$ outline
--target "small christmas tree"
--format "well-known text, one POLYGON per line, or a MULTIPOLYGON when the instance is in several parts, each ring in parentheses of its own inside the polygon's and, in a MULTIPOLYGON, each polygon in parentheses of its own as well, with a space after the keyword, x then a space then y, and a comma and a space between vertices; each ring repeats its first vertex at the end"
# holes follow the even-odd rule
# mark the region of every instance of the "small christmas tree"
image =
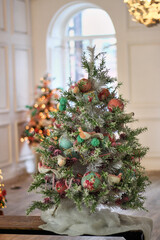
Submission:
POLYGON ((100 203, 108 206, 119 206, 123 209, 143 209, 144 199, 143 193, 150 182, 145 174, 144 168, 140 164, 140 159, 145 156, 147 149, 140 144, 138 139, 138 135, 146 130, 146 128, 131 129, 129 124, 135 121, 133 117, 134 113, 126 113, 125 110, 126 101, 117 92, 120 84, 115 84, 116 80, 108 75, 108 70, 106 66, 104 53, 95 54, 95 48, 88 48, 89 52, 89 57, 87 58, 85 53, 82 57, 82 66, 88 73, 88 79, 83 78, 75 84, 71 84, 68 91, 64 91, 61 97, 58 101, 58 112, 53 112, 54 123, 54 127, 50 129, 50 136, 46 136, 40 147, 37 151, 41 154, 41 163, 39 163, 39 171, 28 191, 39 189, 43 196, 43 201, 35 201, 27 211, 27 215, 36 208, 40 209, 43 211, 58 206, 64 199, 68 199, 76 204, 79 209, 85 206, 94 212, 96 208, 100 203))
POLYGON ((49 86, 51 82, 51 78, 49 74, 47 74, 41 79, 41 83, 42 84, 37 87, 37 96, 33 105, 31 106, 26 106, 29 110, 29 118, 30 118, 27 124, 26 124, 24 132, 22 134, 20 141, 22 142, 27 141, 27 143, 33 146, 39 144, 40 140, 38 136, 39 134, 42 138, 49 135, 49 130, 45 129, 47 128, 45 127, 52 126, 54 119, 50 117, 50 112, 58 111, 56 105, 55 101, 59 96, 58 89, 55 89, 51 90, 49 86))
MULTIPOLYGON (((1 168, 0 170, 0 209, 3 208, 7 207, 6 206, 6 201, 7 203, 6 196, 6 190, 4 188, 4 184, 2 182, 3 178, 1 168)), ((2 213, 3 212, 0 212, 0 216, 2 213)))

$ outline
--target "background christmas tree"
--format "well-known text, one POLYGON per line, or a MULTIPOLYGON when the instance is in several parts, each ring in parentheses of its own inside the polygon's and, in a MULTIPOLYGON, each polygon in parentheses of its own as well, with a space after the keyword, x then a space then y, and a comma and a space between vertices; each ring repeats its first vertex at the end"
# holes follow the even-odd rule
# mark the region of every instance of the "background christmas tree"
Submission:
POLYGON ((40 140, 38 136, 36 135, 41 135, 41 137, 45 137, 45 136, 49 135, 49 130, 46 129, 46 127, 54 125, 53 124, 54 119, 52 118, 51 117, 49 113, 52 112, 57 111, 57 104, 55 103, 55 99, 59 98, 59 94, 58 89, 54 89, 52 90, 49 86, 51 82, 51 78, 49 74, 46 74, 41 80, 40 84, 37 88, 37 96, 33 104, 34 105, 28 106, 28 105, 25 107, 29 109, 29 120, 26 125, 23 133, 20 140, 21 142, 28 141, 26 142, 33 146, 39 144, 40 140))
MULTIPOLYGON (((4 187, 4 184, 2 183, 3 179, 2 172, 0 168, 0 209, 2 209, 6 207, 6 201, 7 203, 6 196, 6 191, 4 187)), ((3 214, 2 210, 1 212, 0 210, 0 215, 3 214)))
POLYGON ((29 191, 38 189, 43 197, 43 201, 35 201, 27 211, 27 215, 36 208, 44 210, 58 206, 63 199, 69 199, 75 203, 79 209, 85 204, 91 211, 95 211, 98 204, 103 204, 109 206, 119 206, 124 209, 143 209, 144 199, 143 193, 149 182, 143 167, 140 164, 140 159, 145 156, 147 149, 140 144, 138 139, 138 135, 146 130, 145 128, 130 129, 130 123, 134 122, 133 113, 126 113, 125 110, 126 101, 118 93, 119 84, 117 84, 116 79, 110 77, 106 66, 104 53, 95 54, 95 48, 88 48, 89 56, 87 58, 85 52, 82 58, 82 66, 88 73, 88 79, 81 79, 76 84, 71 83, 68 91, 64 91, 61 97, 57 102, 59 111, 52 114, 55 120, 53 128, 50 128, 50 136, 46 136, 40 147, 37 151, 41 154, 41 163, 39 163, 39 173, 35 176, 29 191))

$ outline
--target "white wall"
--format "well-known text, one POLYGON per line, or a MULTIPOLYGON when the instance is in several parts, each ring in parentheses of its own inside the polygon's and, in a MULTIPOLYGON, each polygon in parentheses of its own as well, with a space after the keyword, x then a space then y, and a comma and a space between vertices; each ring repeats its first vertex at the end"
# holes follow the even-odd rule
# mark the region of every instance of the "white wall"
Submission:
MULTIPOLYGON (((117 35, 118 79, 119 81, 123 82, 123 87, 121 87, 121 92, 125 98, 129 100, 128 111, 132 111, 135 112, 135 117, 139 119, 139 122, 135 126, 147 126, 149 131, 140 137, 142 144, 149 146, 150 150, 147 156, 143 161, 145 168, 151 170, 156 170, 160 169, 160 146, 159 142, 160 128, 160 99, 159 95, 160 83, 160 63, 159 59, 160 47, 160 26, 148 28, 138 23, 134 23, 128 13, 126 5, 124 4, 122 0, 98 0, 100 1, 92 0, 88 0, 89 3, 97 4, 109 14, 114 24, 117 35)), ((32 24, 32 37, 34 61, 34 71, 35 79, 39 79, 47 68, 46 49, 46 37, 48 28, 56 14, 67 4, 75 4, 79 2, 87 2, 85 1, 79 1, 63 0, 59 1, 53 0, 31 0, 32 24)))
POLYGON ((26 116, 25 109, 25 105, 30 103, 33 95, 32 64, 31 34, 30 19, 30 0, 0 0, 0 168, 2 168, 2 172, 5 179, 10 178, 23 172, 26 164, 25 160, 33 157, 31 152, 27 146, 20 144, 19 138, 26 116))

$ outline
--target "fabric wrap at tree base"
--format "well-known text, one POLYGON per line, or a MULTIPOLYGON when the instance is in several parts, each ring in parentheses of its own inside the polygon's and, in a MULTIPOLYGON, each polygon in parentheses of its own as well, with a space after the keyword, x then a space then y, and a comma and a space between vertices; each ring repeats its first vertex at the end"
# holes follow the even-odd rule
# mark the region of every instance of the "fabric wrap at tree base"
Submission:
POLYGON ((50 209, 46 211, 41 213, 41 218, 46 224, 39 226, 40 228, 47 231, 51 231, 58 234, 62 234, 72 236, 78 236, 88 234, 86 235, 105 236, 123 232, 132 231, 136 231, 140 230, 144 232, 145 240, 150 240, 151 233, 153 224, 151 218, 131 216, 121 214, 114 212, 112 212, 108 209, 104 209, 98 210, 94 213, 90 213, 88 209, 84 207, 80 212, 74 204, 70 201, 65 200, 59 205, 54 214, 54 209, 50 209))

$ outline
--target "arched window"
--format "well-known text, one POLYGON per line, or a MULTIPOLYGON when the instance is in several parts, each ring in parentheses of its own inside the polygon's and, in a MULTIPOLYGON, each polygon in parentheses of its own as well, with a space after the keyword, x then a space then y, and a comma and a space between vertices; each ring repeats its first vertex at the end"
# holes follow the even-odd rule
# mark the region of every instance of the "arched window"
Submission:
POLYGON ((104 10, 95 8, 89 8, 79 12, 70 19, 66 27, 66 35, 65 37, 66 41, 66 45, 69 63, 69 69, 70 75, 72 80, 76 82, 81 78, 84 77, 84 74, 81 67, 81 56, 83 51, 86 51, 87 46, 96 46, 97 54, 98 52, 107 51, 107 66, 110 70, 110 75, 117 77, 116 66, 116 43, 115 30, 112 22, 108 14, 104 10))
POLYGON ((109 15, 103 10, 92 4, 87 5, 83 3, 81 4, 77 4, 74 6, 70 6, 63 9, 55 17, 49 27, 47 38, 47 50, 48 70, 52 75, 55 79, 53 86, 66 88, 69 82, 69 77, 73 81, 77 81, 83 77, 87 77, 83 71, 81 67, 81 56, 83 51, 86 51, 87 46, 96 46, 97 53, 103 51, 107 52, 107 68, 110 69, 109 74, 114 77, 117 77, 117 73, 116 40, 115 30, 111 19, 109 15))

